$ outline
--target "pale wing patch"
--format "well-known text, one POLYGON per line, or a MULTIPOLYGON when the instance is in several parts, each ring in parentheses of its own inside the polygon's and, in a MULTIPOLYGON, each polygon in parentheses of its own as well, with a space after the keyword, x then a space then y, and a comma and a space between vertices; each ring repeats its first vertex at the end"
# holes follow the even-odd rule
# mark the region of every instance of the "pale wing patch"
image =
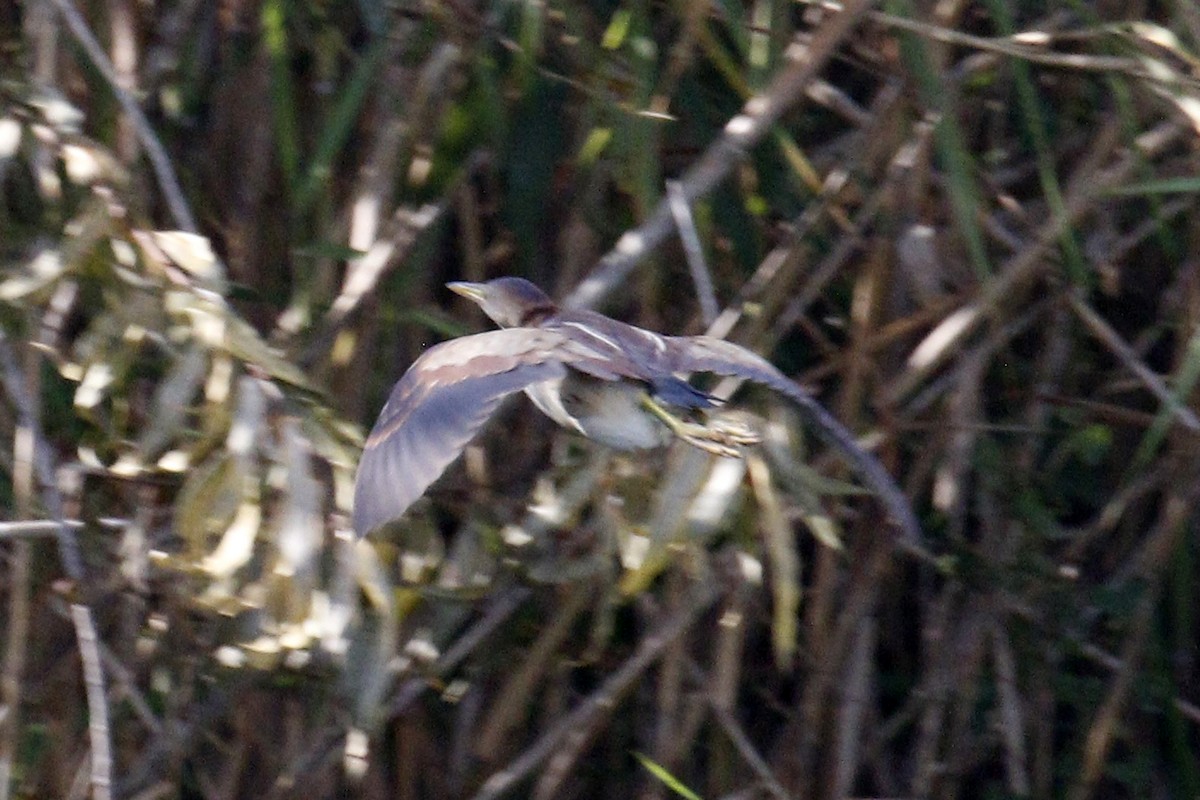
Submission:
POLYGON ((604 335, 594 328, 583 323, 570 321, 560 323, 561 328, 572 328, 582 333, 586 336, 602 342, 610 348, 615 351, 621 352, 623 349, 620 344, 611 338, 604 335))
POLYGON ((511 328, 492 331, 461 337, 445 342, 427 350, 413 365, 413 369, 431 371, 462 366, 482 355, 501 359, 507 357, 523 362, 543 360, 565 341, 565 337, 552 330, 529 328, 511 328))

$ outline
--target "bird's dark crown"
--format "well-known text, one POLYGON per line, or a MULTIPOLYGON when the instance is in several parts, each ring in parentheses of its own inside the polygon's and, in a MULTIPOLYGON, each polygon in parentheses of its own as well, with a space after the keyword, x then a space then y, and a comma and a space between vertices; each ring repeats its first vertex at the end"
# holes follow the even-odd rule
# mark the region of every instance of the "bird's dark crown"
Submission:
POLYGON ((531 308, 555 305, 552 299, 541 289, 530 281, 520 277, 504 276, 485 282, 488 288, 503 292, 522 305, 531 308))

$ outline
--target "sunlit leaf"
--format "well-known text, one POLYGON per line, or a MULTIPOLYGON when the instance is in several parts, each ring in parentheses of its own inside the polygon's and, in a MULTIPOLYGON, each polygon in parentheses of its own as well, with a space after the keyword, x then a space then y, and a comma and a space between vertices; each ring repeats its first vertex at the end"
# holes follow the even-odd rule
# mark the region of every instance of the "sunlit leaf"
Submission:
POLYGON ((689 800, 701 800, 700 796, 691 790, 661 765, 641 753, 635 752, 634 755, 642 765, 657 779, 678 795, 689 800))
POLYGON ((177 530, 194 553, 198 554, 204 551, 208 537, 229 527, 242 501, 243 487, 243 473, 236 458, 232 454, 224 453, 195 468, 186 478, 175 505, 175 522, 177 530))
POLYGON ((322 492, 320 486, 311 473, 309 448, 298 424, 292 419, 285 423, 283 435, 283 463, 287 471, 284 512, 274 541, 281 557, 275 571, 289 576, 310 575, 315 567, 313 561, 318 551, 323 534, 321 511, 322 492))
POLYGON ((760 510, 760 523, 770 556, 769 565, 772 577, 771 587, 773 592, 772 621, 772 641, 777 667, 785 671, 790 670, 797 646, 798 628, 798 613, 801 592, 800 577, 800 557, 792 530, 786 519, 771 480, 770 472, 764 459, 752 452, 747 458, 747 468, 760 510))
POLYGON ((600 156, 611 141, 613 136, 612 128, 605 127, 598 127, 591 130, 580 149, 578 160, 581 165, 589 165, 594 163, 600 156))
POLYGON ((22 127, 19 121, 9 116, 0 117, 0 161, 6 160, 15 156, 20 146, 22 135, 22 127))
POLYGON ((24 269, 0 283, 0 300, 14 300, 23 298, 46 287, 64 274, 66 267, 61 253, 56 250, 43 250, 33 257, 26 265, 24 269))
POLYGON ((271 377, 315 393, 317 390, 298 367, 265 342, 249 323, 235 317, 227 320, 227 347, 233 355, 261 369, 271 377))
POLYGON ((241 503, 232 524, 226 529, 217 547, 203 562, 203 568, 217 578, 227 578, 247 563, 253 554, 254 546, 261 525, 262 509, 257 499, 241 503))
POLYGON ((205 237, 184 231, 150 231, 149 235, 153 242, 172 263, 194 276, 212 284, 220 285, 224 278, 224 272, 212 249, 211 242, 205 237))

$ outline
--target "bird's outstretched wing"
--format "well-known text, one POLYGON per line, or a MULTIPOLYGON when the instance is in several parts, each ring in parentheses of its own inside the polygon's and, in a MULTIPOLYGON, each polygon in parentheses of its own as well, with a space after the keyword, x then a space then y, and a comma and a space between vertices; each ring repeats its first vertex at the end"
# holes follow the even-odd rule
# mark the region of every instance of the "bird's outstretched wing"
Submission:
POLYGON ((457 338, 438 345, 422 354, 396 384, 366 443, 356 477, 353 523, 359 537, 383 523, 399 518, 462 452, 507 396, 533 384, 563 376, 565 368, 555 354, 563 339, 553 332, 530 329, 506 329, 457 338))
POLYGON ((741 378, 767 386, 785 396, 796 404, 825 443, 838 451, 870 489, 880 497, 893 521, 901 530, 905 547, 923 556, 928 555, 920 528, 908 499, 882 464, 857 444, 854 435, 816 400, 764 358, 736 344, 707 336, 665 337, 673 371, 682 373, 705 372, 741 378))

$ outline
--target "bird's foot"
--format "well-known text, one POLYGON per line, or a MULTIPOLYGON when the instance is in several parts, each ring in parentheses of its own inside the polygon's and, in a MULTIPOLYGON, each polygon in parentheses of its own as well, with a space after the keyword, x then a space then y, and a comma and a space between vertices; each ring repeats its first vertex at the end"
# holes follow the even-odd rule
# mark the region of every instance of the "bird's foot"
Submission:
POLYGON ((761 436, 746 424, 730 419, 717 419, 701 423, 679 421, 679 426, 675 431, 677 436, 695 447, 722 457, 740 457, 742 447, 761 443, 761 436))
POLYGON ((709 420, 703 423, 682 420, 663 408, 652 398, 646 397, 643 402, 646 408, 663 422, 676 437, 700 449, 721 457, 739 457, 741 447, 759 443, 762 437, 746 423, 730 418, 721 418, 709 420))
POLYGON ((755 445, 761 443, 762 437, 758 430, 743 420, 727 417, 722 417, 710 420, 704 426, 731 443, 741 446, 755 445))

